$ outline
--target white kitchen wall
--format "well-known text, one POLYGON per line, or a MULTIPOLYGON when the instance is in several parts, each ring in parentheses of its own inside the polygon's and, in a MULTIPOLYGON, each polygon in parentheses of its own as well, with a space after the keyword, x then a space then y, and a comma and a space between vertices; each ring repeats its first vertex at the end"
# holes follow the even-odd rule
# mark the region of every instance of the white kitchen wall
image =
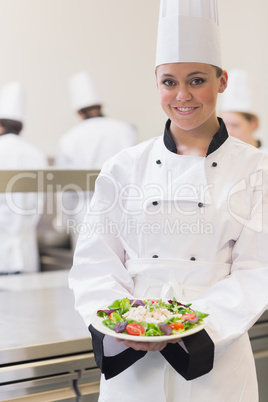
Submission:
MULTIPOLYGON (((25 127, 22 135, 30 141, 44 150, 49 157, 55 155, 59 138, 73 125, 79 121, 71 109, 67 85, 71 74, 85 68, 93 77, 103 100, 105 114, 133 123, 138 128, 140 141, 162 134, 165 116, 160 107, 155 83, 154 66, 159 0, 0 0, 0 85, 12 80, 20 80, 26 91, 26 108, 25 127)), ((266 94, 268 90, 268 82, 266 75, 268 64, 267 44, 268 40, 268 26, 267 22, 268 4, 266 0, 219 0, 222 45, 224 65, 228 69, 235 67, 247 68, 255 81, 254 94, 258 107, 262 124, 258 135, 268 147, 268 114, 266 110, 266 94)))

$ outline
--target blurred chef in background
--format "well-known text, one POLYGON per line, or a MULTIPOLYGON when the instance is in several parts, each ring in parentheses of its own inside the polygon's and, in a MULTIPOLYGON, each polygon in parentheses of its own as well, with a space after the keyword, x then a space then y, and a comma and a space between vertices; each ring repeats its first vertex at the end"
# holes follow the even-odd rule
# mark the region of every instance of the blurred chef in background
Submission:
POLYGON ((224 121, 229 134, 251 145, 256 147, 265 152, 268 152, 268 150, 263 147, 260 140, 254 137, 259 126, 259 118, 255 111, 255 110, 252 100, 251 84, 249 74, 246 70, 235 68, 237 69, 231 69, 228 74, 228 86, 225 92, 221 95, 220 114, 224 121))
MULTIPOLYGON (((39 271, 39 260, 36 229, 40 216, 38 212, 42 211, 43 195, 35 193, 0 193, 0 275, 39 271)), ((24 105, 24 94, 21 84, 17 82, 11 82, 4 85, 0 91, 0 170, 39 169, 44 169, 47 165, 47 161, 45 155, 39 150, 20 136, 23 127, 24 117, 23 109, 24 105)))
MULTIPOLYGON (((123 149, 133 146, 137 144, 137 131, 134 126, 120 120, 104 116, 102 108, 102 102, 98 93, 88 73, 82 70, 71 77, 69 84, 70 94, 73 110, 77 113, 81 120, 76 126, 72 128, 60 139, 58 149, 56 164, 59 168, 66 169, 96 170, 100 170, 105 161, 123 149)), ((66 230, 71 236, 71 242, 74 248, 86 210, 92 194, 88 192, 79 195, 77 192, 70 193, 58 194, 58 211, 64 211, 64 213, 57 216, 57 222, 55 226, 57 230, 66 230), (62 208, 59 207, 61 202, 62 208)))

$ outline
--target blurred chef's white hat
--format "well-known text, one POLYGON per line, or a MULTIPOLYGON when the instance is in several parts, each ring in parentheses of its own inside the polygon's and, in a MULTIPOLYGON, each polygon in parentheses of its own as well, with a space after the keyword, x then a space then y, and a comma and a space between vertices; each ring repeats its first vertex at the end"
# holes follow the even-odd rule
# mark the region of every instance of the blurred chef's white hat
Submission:
POLYGON ((160 0, 160 11, 158 29, 156 60, 156 66, 167 63, 186 62, 196 62, 214 65, 222 68, 218 12, 217 0, 160 0))
POLYGON ((87 73, 88 72, 81 71, 74 75, 70 80, 69 85, 72 105, 74 110, 78 111, 86 107, 89 107, 97 105, 101 105, 100 99, 95 87, 94 86, 92 81, 87 73))
POLYGON ((0 119, 7 119, 14 120, 18 121, 22 123, 24 119, 24 95, 22 87, 19 82, 10 82, 3 85, 0 90, 0 119))
POLYGON ((247 113, 256 114, 256 113, 253 109, 251 94, 250 81, 248 72, 245 70, 236 68, 232 69, 228 72, 228 84, 226 89, 221 95, 220 100, 221 98, 220 107, 221 111, 230 111, 247 113))

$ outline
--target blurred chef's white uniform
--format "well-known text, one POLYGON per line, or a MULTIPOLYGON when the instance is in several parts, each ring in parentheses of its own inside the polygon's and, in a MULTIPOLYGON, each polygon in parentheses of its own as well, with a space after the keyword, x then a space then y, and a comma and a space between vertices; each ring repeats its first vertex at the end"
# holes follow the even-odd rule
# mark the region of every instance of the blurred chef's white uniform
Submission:
MULTIPOLYGON (((133 146, 137 144, 137 131, 134 126, 122 121, 108 117, 102 115, 102 103, 90 77, 86 72, 82 71, 73 76, 69 83, 70 94, 73 108, 76 113, 78 113, 83 120, 60 138, 56 163, 58 167, 65 169, 100 170, 105 161, 116 154, 123 149, 133 146)), ((79 233, 79 225, 83 220, 87 206, 91 197, 90 192, 84 193, 75 193, 59 195, 63 197, 58 203, 58 213, 60 209, 60 202, 62 202, 65 213, 64 217, 58 214, 56 226, 59 230, 61 225, 66 226, 65 229, 71 233, 74 244, 79 233)))
MULTIPOLYGON (((0 274, 8 274, 20 272, 33 272, 39 270, 39 260, 36 230, 43 204, 43 195, 35 193, 15 193, 8 192, 4 193, 0 193, 0 274)), ((24 101, 23 97, 24 93, 20 83, 16 82, 11 82, 6 84, 1 88, 0 97, 0 170, 38 169, 42 169, 46 167, 47 163, 45 155, 35 147, 20 136, 19 133, 23 126, 24 115, 23 111, 24 101), (15 125, 19 127, 18 132, 9 128, 15 125)))

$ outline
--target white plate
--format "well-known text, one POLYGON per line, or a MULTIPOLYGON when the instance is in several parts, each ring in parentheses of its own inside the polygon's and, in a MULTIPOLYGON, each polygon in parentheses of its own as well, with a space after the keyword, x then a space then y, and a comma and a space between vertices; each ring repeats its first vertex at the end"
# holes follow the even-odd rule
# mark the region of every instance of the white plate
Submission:
MULTIPOLYGON (((102 333, 119 339, 144 342, 159 342, 173 340, 178 338, 182 338, 196 333, 202 330, 207 325, 208 321, 208 317, 203 319, 203 323, 195 327, 184 332, 173 335, 153 336, 137 336, 126 334, 121 333, 117 333, 106 326, 101 322, 106 318, 102 317, 99 317, 96 311, 93 315, 91 323, 95 329, 102 333)), ((105 306, 97 310, 107 310, 109 306, 105 306)))

